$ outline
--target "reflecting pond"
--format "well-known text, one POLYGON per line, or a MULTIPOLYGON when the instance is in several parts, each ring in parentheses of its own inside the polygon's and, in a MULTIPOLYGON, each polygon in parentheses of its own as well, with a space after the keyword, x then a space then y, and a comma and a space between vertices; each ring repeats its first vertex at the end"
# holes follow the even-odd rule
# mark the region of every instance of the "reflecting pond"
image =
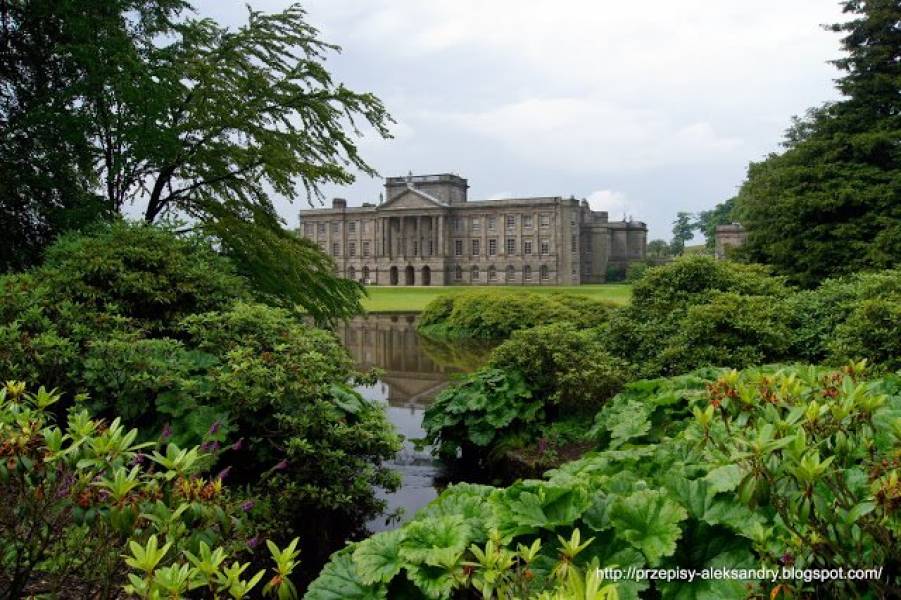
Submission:
POLYGON ((374 314, 358 317, 338 328, 336 332, 360 370, 378 368, 384 372, 374 386, 361 386, 358 390, 364 397, 386 404, 389 419, 405 439, 404 447, 389 465, 402 475, 401 487, 394 493, 379 492, 387 502, 386 514, 369 522, 367 527, 374 532, 393 528, 412 517, 416 511, 437 496, 437 482, 442 476, 441 463, 433 458, 428 448, 417 450, 411 440, 425 436, 421 424, 425 409, 455 376, 475 369, 487 359, 488 347, 439 343, 420 336, 416 330, 416 314, 374 314), (391 517, 399 508, 401 512, 398 518, 391 517))

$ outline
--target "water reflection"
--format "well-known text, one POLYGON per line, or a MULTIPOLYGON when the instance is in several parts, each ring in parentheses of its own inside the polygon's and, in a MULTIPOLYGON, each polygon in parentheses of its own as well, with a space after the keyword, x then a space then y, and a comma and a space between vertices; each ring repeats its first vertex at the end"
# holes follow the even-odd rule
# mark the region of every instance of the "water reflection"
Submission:
POLYGON ((416 314, 372 314, 354 319, 336 331, 359 369, 379 368, 383 373, 376 385, 357 388, 364 397, 386 404, 389 419, 406 439, 404 447, 390 465, 403 476, 400 490, 390 494, 380 492, 387 503, 387 516, 402 508, 399 520, 382 517, 373 520, 367 525, 373 532, 392 528, 412 517, 416 511, 437 496, 435 480, 440 475, 441 464, 431 456, 428 448, 417 451, 409 440, 424 437, 421 426, 424 410, 455 375, 473 370, 483 362, 488 352, 486 347, 471 345, 465 346, 437 343, 419 336, 416 330, 416 314))

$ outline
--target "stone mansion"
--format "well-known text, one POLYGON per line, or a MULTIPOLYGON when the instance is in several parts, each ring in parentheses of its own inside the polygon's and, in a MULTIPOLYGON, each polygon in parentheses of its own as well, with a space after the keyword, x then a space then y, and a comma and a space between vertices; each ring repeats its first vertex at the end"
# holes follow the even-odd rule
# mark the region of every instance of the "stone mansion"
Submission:
POLYGON ((609 221, 607 212, 592 211, 585 200, 557 197, 540 197, 471 201, 467 199, 468 181, 452 173, 386 178, 384 201, 379 204, 364 203, 362 207, 348 207, 345 199, 335 198, 331 208, 301 210, 300 233, 331 255, 339 270, 348 278, 376 285, 569 285, 604 282, 609 269, 625 269, 629 262, 645 259, 647 228, 643 222, 609 221))

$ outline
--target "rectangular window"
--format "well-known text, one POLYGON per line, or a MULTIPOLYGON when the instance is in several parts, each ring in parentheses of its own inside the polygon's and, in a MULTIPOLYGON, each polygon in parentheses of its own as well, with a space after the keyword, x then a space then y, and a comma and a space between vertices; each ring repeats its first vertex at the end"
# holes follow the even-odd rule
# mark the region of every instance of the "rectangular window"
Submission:
POLYGON ((454 220, 454 230, 457 231, 462 231, 463 229, 463 219, 459 217, 455 217, 454 220))
POLYGON ((340 248, 339 243, 335 242, 332 245, 332 255, 334 256, 338 256, 340 248))
POLYGON ((429 239, 428 244, 428 256, 433 256, 434 254, 434 241, 429 239))
POLYGON ((304 224, 304 232, 307 237, 312 236, 314 232, 313 224, 304 224))
POLYGON ((455 271, 455 280, 458 281, 462 281, 463 277, 463 272, 462 268, 458 265, 457 264, 455 271))
POLYGON ((515 254, 515 250, 516 242, 515 238, 506 238, 505 247, 505 252, 507 255, 511 255, 515 254))
POLYGON ((496 217, 494 216, 490 216, 487 220, 488 224, 488 228, 490 231, 494 231, 496 227, 496 217))
POLYGON ((471 221, 471 227, 472 231, 480 231, 481 224, 480 222, 480 218, 478 217, 473 217, 471 221))
POLYGON ((505 219, 506 227, 507 229, 511 229, 515 227, 515 215, 506 215, 505 219))
POLYGON ((480 240, 476 239, 472 239, 474 240, 471 240, 471 247, 472 253, 471 251, 472 256, 479 256, 480 254, 480 240))
POLYGON ((541 213, 539 217, 539 225, 542 227, 546 227, 550 225, 550 215, 545 213, 541 213))
POLYGON ((577 251, 577 238, 574 234, 571 237, 571 252, 576 253, 577 251))
POLYGON ((523 218, 523 227, 529 229, 533 228, 533 219, 532 215, 524 215, 523 218))
POLYGON ((326 225, 323 221, 322 223, 318 223, 318 233, 323 234, 326 232, 326 225))
POLYGON ((489 256, 495 256, 497 253, 497 239, 492 238, 488 240, 488 252, 489 256))
POLYGON ((356 243, 354 242, 349 242, 348 245, 348 256, 351 257, 355 257, 356 255, 356 243))
POLYGON ((365 240, 362 244, 362 253, 363 257, 369 257, 370 255, 370 242, 365 240))
POLYGON ((532 244, 533 244, 532 240, 524 240, 523 243, 523 254, 526 255, 531 255, 532 253, 532 244))
POLYGON ((339 231, 339 223, 336 221, 337 222, 333 222, 332 225, 331 229, 333 233, 338 233, 339 231))
POLYGON ((350 221, 348 224, 348 232, 351 233, 355 233, 356 231, 356 221, 350 221))
POLYGON ((413 256, 418 256, 419 254, 419 246, 418 241, 413 241, 413 256))
POLYGON ((463 240, 454 240, 454 250, 455 256, 463 256, 463 240))
POLYGON ((532 279, 532 270, 530 266, 526 265, 523 269, 523 280, 526 281, 531 281, 532 279))
POLYGON ((488 271, 488 280, 491 281, 496 281, 497 279, 497 272, 495 268, 494 267, 490 267, 488 271))
POLYGON ((549 253, 549 240, 547 239, 542 239, 540 242, 540 254, 543 255, 548 255, 549 253))
POLYGON ((577 268, 575 264, 572 264, 571 267, 571 275, 575 276, 577 271, 577 268))

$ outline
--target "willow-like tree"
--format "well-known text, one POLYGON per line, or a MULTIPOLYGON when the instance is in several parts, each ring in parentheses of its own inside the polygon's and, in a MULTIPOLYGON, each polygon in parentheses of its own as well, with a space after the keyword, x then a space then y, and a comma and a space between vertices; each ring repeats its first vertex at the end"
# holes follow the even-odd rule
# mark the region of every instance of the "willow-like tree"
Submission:
POLYGON ((748 176, 739 193, 735 215, 749 230, 748 244, 742 249, 752 260, 769 263, 796 283, 811 287, 824 278, 867 269, 895 266, 901 262, 901 3, 897 0, 854 0, 842 2, 848 21, 828 27, 842 34, 843 57, 833 62, 844 74, 836 83, 845 98, 810 111, 787 131, 783 151, 749 167, 748 176))
MULTIPOLYGON (((386 138, 391 119, 381 101, 372 94, 355 92, 334 81, 324 65, 327 54, 339 49, 321 40, 298 4, 271 15, 249 9, 247 24, 232 31, 210 20, 190 17, 187 3, 167 1, 119 0, 105 3, 64 3, 73 22, 57 51, 75 64, 73 82, 57 95, 61 113, 77 116, 92 153, 90 180, 109 213, 140 213, 148 224, 171 217, 185 219, 217 236, 223 250, 237 262, 262 293, 284 303, 296 304, 321 321, 348 316, 359 310, 360 286, 335 275, 333 262, 314 245, 285 230, 271 200, 273 193, 294 200, 302 196, 311 202, 321 200, 320 186, 326 183, 347 184, 354 180, 353 171, 376 174, 360 155, 355 139, 366 129, 386 138), (100 18, 84 20, 84 13, 94 13, 100 18)), ((23 0, 11 0, 21 5, 40 4, 23 0)))

